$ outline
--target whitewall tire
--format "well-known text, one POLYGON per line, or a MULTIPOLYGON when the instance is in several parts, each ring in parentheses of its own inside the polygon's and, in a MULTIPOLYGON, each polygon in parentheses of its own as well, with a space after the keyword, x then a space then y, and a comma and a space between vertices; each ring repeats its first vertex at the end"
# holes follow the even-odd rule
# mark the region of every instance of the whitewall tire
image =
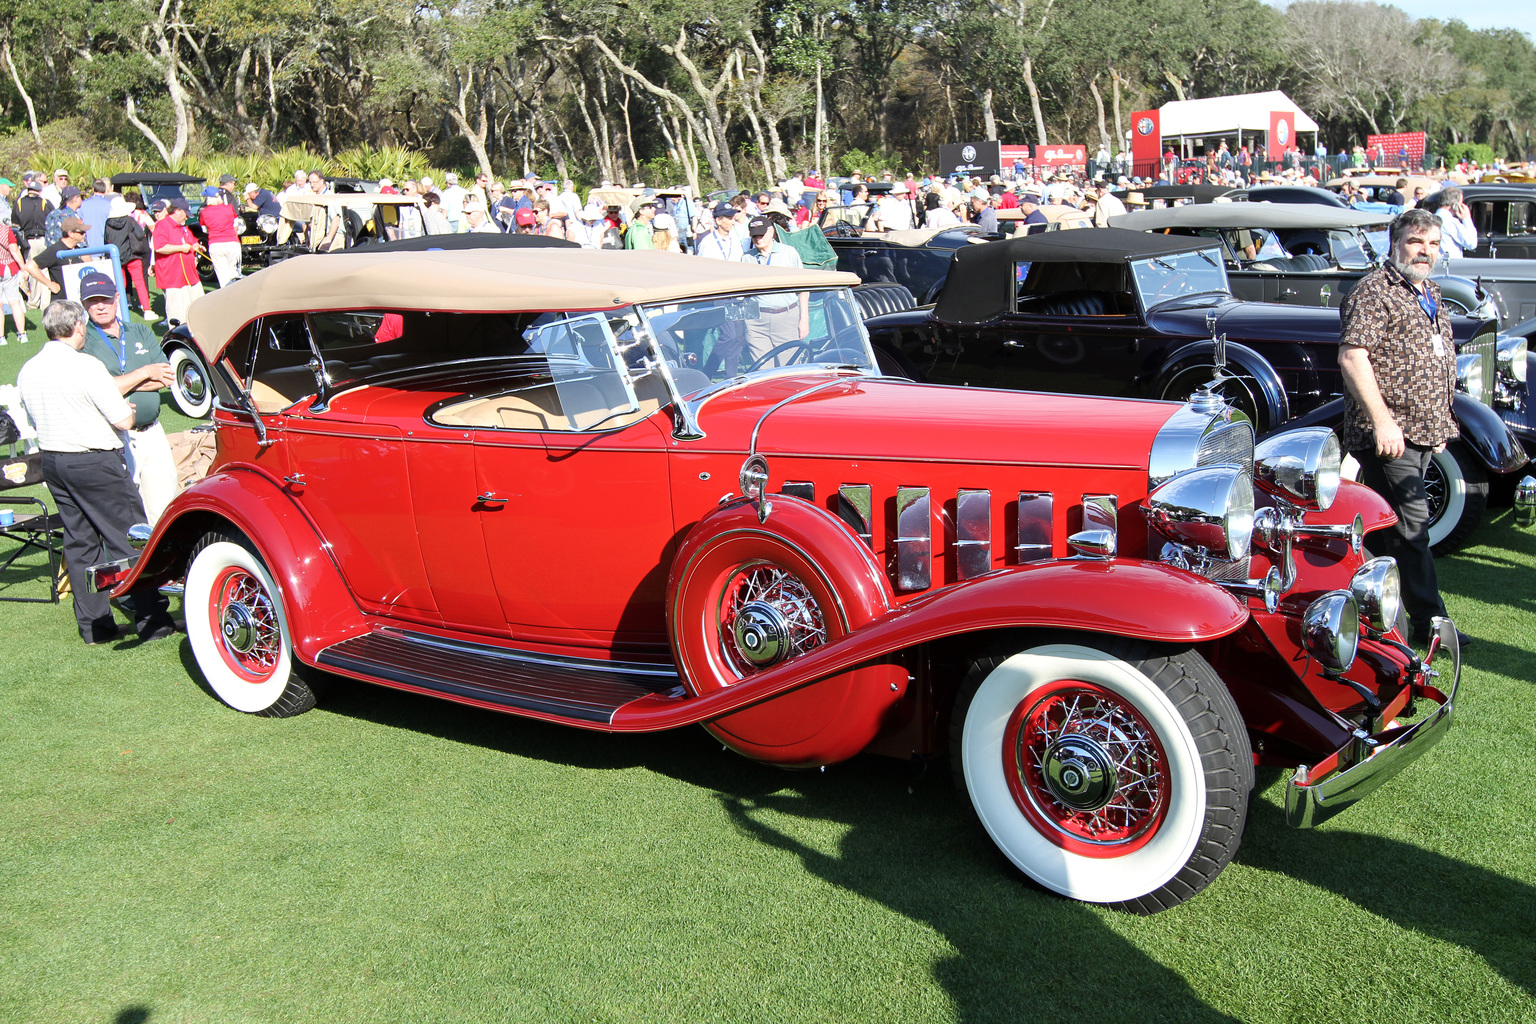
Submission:
POLYGON ((315 697, 293 657, 288 623, 280 592, 266 566, 242 535, 217 532, 206 535, 195 547, 185 583, 184 602, 187 632, 194 656, 212 692, 234 710, 272 717, 288 717, 314 707, 315 697))
POLYGON ((1224 686, 1207 663, 1194 650, 1163 650, 1140 642, 1084 635, 1057 641, 1046 640, 1012 654, 1002 650, 974 661, 958 696, 953 725, 958 773, 982 826, 1007 858, 1043 887, 1068 897, 1148 914, 1176 904, 1202 890, 1230 860, 1240 842, 1252 780, 1252 758, 1245 728, 1224 686))

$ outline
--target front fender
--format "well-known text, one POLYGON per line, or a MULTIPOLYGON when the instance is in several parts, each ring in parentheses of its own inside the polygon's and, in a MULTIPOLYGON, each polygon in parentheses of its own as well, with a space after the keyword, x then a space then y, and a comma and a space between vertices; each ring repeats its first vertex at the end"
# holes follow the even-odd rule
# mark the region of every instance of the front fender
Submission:
MULTIPOLYGON (((1458 391, 1453 398, 1453 413, 1457 421, 1463 445, 1491 472, 1503 474, 1515 472, 1524 466, 1528 460, 1519 439, 1495 410, 1458 391)), ((1342 421, 1345 399, 1339 397, 1272 431, 1266 436, 1305 426, 1325 426, 1336 429, 1342 421)))
MULTIPOLYGON (((177 496, 163 513, 139 559, 113 592, 116 597, 143 586, 185 575, 190 549, 207 531, 232 526, 250 539, 276 581, 290 628, 294 650, 310 664, 323 648, 359 632, 363 625, 362 614, 316 530, 294 501, 269 477, 250 470, 228 468, 208 476, 177 496)), ((188 609, 186 614, 199 614, 200 609, 188 609)))
MULTIPOLYGON (((1234 342, 1226 344, 1226 358, 1229 369, 1239 375, 1245 374, 1254 380, 1259 392, 1256 398, 1263 403, 1270 423, 1282 423, 1290 417, 1289 395, 1279 374, 1269 360, 1251 347, 1234 342)), ((1156 371, 1148 393, 1154 397, 1159 396, 1174 377, 1191 363, 1201 364, 1214 359, 1214 342, 1207 339, 1181 345, 1166 355, 1160 368, 1156 371)))
POLYGON ((683 701, 663 696, 646 696, 619 708, 612 721, 614 731, 650 731, 710 721, 923 643, 974 632, 1008 628, 1060 628, 1184 644, 1202 643, 1237 631, 1249 618, 1246 602, 1207 580, 1160 563, 1128 560, 1053 560, 1002 570, 933 591, 876 616, 869 624, 823 646, 722 689, 683 701))

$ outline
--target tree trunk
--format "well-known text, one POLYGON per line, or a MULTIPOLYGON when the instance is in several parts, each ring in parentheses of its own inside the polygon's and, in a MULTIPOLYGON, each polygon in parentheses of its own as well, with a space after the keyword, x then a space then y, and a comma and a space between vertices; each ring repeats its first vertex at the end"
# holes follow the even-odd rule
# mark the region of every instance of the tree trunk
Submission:
POLYGON ((33 101, 24 86, 12 56, 10 39, 8 35, 0 45, 0 53, 3 57, 18 92, 27 110, 30 128, 35 141, 41 146, 42 142, 33 101))
POLYGON ((1112 78, 1113 94, 1112 98, 1115 130, 1115 143, 1112 150, 1117 153, 1125 150, 1125 138, 1121 110, 1121 77, 1115 69, 1111 68, 1110 73, 1112 78))
POLYGON ((1177 96, 1180 101, 1185 101, 1186 97, 1185 90, 1182 82, 1168 70, 1164 69, 1163 73, 1165 78, 1174 89, 1177 96))
POLYGON ((1097 85, 1096 77, 1089 78, 1089 87, 1095 101, 1096 106, 1099 132, 1101 143, 1107 151, 1110 143, 1106 122, 1106 116, 1105 107, 1101 93, 1097 85))
POLYGON ((819 58, 816 63, 815 83, 816 87, 816 100, 814 130, 814 168, 818 174, 825 173, 823 151, 823 147, 826 119, 822 62, 819 58))
POLYGON ((984 139, 989 142, 998 140, 997 125, 993 104, 994 90, 989 86, 983 89, 978 86, 973 86, 972 90, 982 111, 984 127, 984 139))
POLYGON ((1024 58, 1022 70, 1023 76, 1030 99, 1039 144, 1046 145, 1047 141, 1045 125, 1040 102, 1039 92, 1033 76, 1032 57, 1026 53, 1024 58))

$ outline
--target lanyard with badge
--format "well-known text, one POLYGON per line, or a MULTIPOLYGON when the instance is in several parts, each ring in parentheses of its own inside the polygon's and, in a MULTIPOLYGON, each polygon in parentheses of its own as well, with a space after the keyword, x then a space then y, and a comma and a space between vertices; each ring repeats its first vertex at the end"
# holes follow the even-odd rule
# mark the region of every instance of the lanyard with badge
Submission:
MULTIPOLYGON (((92 326, 114 354, 118 357, 120 374, 126 372, 126 357, 127 351, 126 338, 122 339, 121 347, 114 343, 111 337, 98 325, 93 322, 92 326)), ((121 335, 121 325, 119 321, 119 327, 121 335)))
POLYGON ((1432 331, 1431 338, 1432 347, 1437 358, 1443 358, 1446 353, 1444 339, 1438 331, 1438 311, 1439 303, 1438 299, 1429 293, 1426 285, 1425 290, 1416 294, 1419 305, 1429 320, 1432 331))

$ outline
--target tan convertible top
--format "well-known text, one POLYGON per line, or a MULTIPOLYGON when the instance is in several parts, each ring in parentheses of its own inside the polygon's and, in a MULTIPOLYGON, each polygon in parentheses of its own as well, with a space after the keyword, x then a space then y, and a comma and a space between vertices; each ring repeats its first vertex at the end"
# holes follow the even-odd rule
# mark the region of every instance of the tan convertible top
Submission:
POLYGON ((735 293, 822 287, 852 287, 860 282, 853 274, 732 263, 667 252, 533 247, 421 252, 353 252, 308 255, 290 258, 193 301, 188 314, 188 325, 203 357, 215 361, 232 336, 257 316, 321 310, 415 310, 457 312, 583 311, 735 293))

